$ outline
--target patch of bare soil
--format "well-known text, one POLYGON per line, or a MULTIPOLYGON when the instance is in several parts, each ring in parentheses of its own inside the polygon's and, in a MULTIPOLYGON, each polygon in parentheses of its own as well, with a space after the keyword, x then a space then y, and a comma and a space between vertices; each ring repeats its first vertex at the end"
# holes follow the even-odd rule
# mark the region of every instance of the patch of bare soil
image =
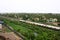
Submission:
POLYGON ((0 40, 23 40, 20 38, 12 32, 8 33, 0 33, 0 40))

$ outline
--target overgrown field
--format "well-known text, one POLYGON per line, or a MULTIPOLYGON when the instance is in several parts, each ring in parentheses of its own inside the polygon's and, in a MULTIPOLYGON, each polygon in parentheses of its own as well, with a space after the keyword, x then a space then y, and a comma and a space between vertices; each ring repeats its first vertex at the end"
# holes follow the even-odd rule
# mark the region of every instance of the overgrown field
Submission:
POLYGON ((50 30, 52 29, 42 28, 44 27, 34 25, 21 22, 13 21, 5 19, 3 21, 10 26, 15 30, 20 33, 24 36, 26 40, 60 40, 60 31, 50 30))

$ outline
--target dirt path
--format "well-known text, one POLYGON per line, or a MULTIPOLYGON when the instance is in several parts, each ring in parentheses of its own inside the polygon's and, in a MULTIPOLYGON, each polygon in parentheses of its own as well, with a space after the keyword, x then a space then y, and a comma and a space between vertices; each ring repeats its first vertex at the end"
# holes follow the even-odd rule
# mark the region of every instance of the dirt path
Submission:
POLYGON ((0 36, 2 36, 6 38, 6 40, 23 40, 20 38, 12 32, 8 33, 7 32, 5 33, 1 33, 0 31, 0 36))

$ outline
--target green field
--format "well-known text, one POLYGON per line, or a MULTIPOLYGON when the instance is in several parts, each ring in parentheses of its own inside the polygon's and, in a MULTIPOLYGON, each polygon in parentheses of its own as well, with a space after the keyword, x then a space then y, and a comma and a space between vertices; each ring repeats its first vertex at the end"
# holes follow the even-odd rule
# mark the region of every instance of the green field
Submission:
POLYGON ((50 30, 52 29, 42 28, 44 27, 34 25, 21 22, 13 21, 5 19, 4 18, 4 22, 10 26, 15 30, 20 33, 24 36, 26 40, 60 40, 60 31, 50 30))

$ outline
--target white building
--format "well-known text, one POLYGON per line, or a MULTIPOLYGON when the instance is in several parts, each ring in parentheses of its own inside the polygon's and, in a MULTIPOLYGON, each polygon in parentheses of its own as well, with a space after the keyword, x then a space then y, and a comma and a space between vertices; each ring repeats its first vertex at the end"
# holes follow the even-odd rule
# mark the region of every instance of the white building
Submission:
POLYGON ((4 21, 0 21, 0 31, 2 31, 2 30, 3 26, 2 28, 3 22, 4 21))
POLYGON ((57 22, 59 20, 56 18, 51 18, 46 21, 48 22, 57 22))

